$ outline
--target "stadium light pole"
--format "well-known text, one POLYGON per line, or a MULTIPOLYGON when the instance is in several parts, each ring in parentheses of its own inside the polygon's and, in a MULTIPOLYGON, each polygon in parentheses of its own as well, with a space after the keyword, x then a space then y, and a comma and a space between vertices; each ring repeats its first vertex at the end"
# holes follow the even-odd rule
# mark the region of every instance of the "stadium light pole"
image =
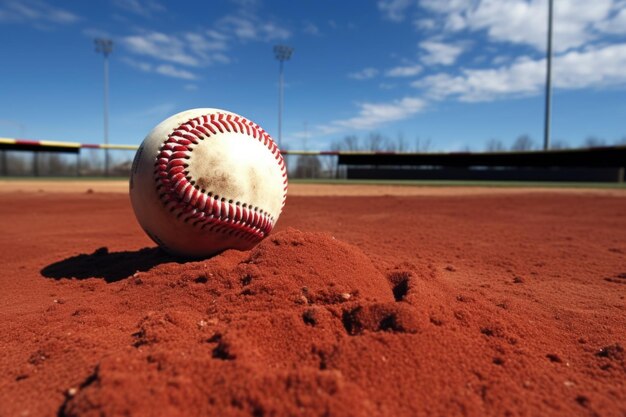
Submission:
POLYGON ((279 101, 278 124, 278 145, 280 149, 282 146, 282 118, 284 95, 284 84, 283 65, 284 61, 289 60, 293 52, 293 48, 285 45, 275 45, 274 48, 274 53, 276 58, 279 62, 279 101))
POLYGON ((109 71, 108 58, 113 49, 113 44, 112 40, 104 38, 97 38, 94 40, 96 53, 102 53, 104 57, 104 133, 105 155, 105 176, 109 176, 109 151, 108 147, 109 131, 108 121, 109 117, 108 111, 109 101, 109 71))
POLYGON ((550 150, 551 111, 551 97, 552 93, 551 84, 552 50, 553 14, 553 0, 548 0, 548 21, 547 40, 546 63, 546 80, 545 103, 544 130, 544 150, 550 150))

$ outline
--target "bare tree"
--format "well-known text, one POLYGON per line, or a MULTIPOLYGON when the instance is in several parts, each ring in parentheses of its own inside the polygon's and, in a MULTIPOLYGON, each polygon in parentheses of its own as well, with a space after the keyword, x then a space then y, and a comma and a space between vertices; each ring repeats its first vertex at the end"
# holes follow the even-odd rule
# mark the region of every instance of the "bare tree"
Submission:
POLYGON ((334 155, 323 155, 319 157, 321 165, 321 171, 320 176, 327 178, 335 178, 337 170, 337 163, 338 157, 334 155))
POLYGON ((416 138, 412 146, 407 142, 403 134, 398 134, 397 138, 393 140, 376 132, 372 132, 362 141, 355 135, 346 136, 340 140, 331 142, 330 148, 334 151, 358 151, 362 150, 371 151, 381 151, 404 152, 412 151, 421 152, 429 152, 431 145, 431 139, 426 139, 416 138))
POLYGON ((525 134, 518 136, 511 147, 511 150, 516 151, 524 151, 531 150, 535 148, 535 145, 533 140, 529 135, 525 134))
POLYGON ((486 146, 486 151, 491 152, 500 152, 505 150, 505 149, 504 145, 500 139, 499 139, 492 138, 487 141, 486 146))
POLYGON ((365 146, 366 150, 371 151, 381 151, 385 150, 386 145, 386 141, 384 137, 379 133, 375 132, 371 132, 368 136, 365 142, 365 146))
POLYGON ((42 158, 42 161, 48 174, 55 176, 64 176, 73 173, 74 164, 70 164, 66 157, 60 155, 56 153, 47 153, 45 158, 42 158))
POLYGON ((87 158, 81 158, 81 166, 80 171, 81 175, 100 175, 103 171, 102 161, 100 157, 100 149, 88 149, 86 153, 87 158))
POLYGON ((9 175, 27 175, 30 168, 28 167, 24 158, 22 155, 22 152, 17 153, 19 152, 3 151, 6 152, 5 158, 6 162, 6 173, 9 175))
POLYGON ((584 139, 583 146, 587 148, 599 147, 603 147, 606 146, 606 141, 603 139, 596 136, 591 135, 584 139))
POLYGON ((297 160, 296 164, 296 168, 294 172, 294 178, 319 178, 321 175, 321 165, 320 161, 318 157, 313 155, 300 155, 297 160))
POLYGON ((555 139, 557 140, 553 140, 550 144, 550 149, 556 150, 567 149, 570 147, 568 143, 566 141, 559 139, 555 139))
POLYGON ((388 139, 386 146, 385 145, 386 150, 394 152, 406 152, 410 151, 410 147, 403 133, 398 133, 398 134, 395 140, 388 139))
POLYGON ((414 144, 416 152, 420 152, 424 153, 429 151, 431 146, 431 140, 429 139, 423 139, 419 137, 416 137, 414 144))
POLYGON ((358 137, 355 135, 349 135, 344 137, 341 141, 337 143, 337 150, 344 151, 356 151, 360 149, 360 145, 358 137))

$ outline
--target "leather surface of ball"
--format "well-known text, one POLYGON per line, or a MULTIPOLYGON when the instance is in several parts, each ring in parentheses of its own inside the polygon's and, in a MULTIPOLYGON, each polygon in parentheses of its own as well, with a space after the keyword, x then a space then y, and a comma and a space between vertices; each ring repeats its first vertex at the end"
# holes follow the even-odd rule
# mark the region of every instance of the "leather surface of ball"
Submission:
POLYGON ((202 108, 181 112, 163 121, 152 130, 144 140, 137 152, 133 163, 130 181, 130 197, 137 220, 149 237, 168 252, 180 256, 194 258, 208 257, 227 249, 249 250, 270 233, 284 206, 287 189, 287 175, 284 159, 272 138, 259 126, 242 116, 220 109, 202 108))

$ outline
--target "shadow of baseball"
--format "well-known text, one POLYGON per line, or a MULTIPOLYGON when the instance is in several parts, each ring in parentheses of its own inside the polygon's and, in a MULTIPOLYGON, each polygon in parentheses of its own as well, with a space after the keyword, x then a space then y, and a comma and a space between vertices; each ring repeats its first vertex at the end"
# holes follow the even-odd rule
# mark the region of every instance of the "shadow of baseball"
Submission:
POLYGON ((83 279, 98 278, 103 279, 108 283, 119 281, 131 277, 134 273, 146 271, 162 263, 183 261, 170 255, 159 248, 145 248, 135 251, 109 252, 105 246, 96 250, 91 254, 81 254, 51 264, 43 268, 40 272, 45 278, 60 279, 83 279))

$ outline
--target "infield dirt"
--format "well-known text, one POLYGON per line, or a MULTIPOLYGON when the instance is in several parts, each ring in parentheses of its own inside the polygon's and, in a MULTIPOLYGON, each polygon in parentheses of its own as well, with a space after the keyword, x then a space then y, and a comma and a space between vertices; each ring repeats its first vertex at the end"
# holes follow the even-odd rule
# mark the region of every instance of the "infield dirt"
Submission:
MULTIPOLYGON (((156 249, 136 223, 125 193, 104 193, 83 183, 79 193, 30 192, 0 193, 2 223, 0 293, 0 416, 395 416, 626 416, 626 193, 622 190, 590 192, 573 190, 468 192, 458 189, 419 195, 411 186, 389 192, 369 187, 368 196, 324 196, 322 191, 290 196, 274 233, 250 252, 229 251, 202 262, 174 260, 156 249)), ((46 190, 45 182, 29 191, 46 190)))

